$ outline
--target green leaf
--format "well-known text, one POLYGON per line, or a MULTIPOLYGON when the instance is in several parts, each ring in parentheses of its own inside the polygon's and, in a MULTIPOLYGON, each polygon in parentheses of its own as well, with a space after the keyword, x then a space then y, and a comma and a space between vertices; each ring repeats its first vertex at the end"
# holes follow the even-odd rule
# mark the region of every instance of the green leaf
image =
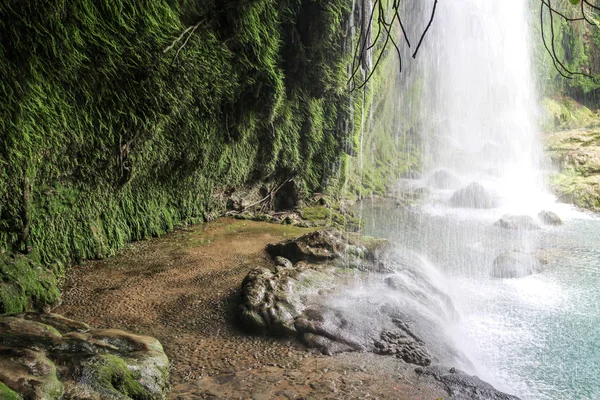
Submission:
POLYGON ((580 0, 570 0, 570 3, 574 5, 578 5, 580 0))

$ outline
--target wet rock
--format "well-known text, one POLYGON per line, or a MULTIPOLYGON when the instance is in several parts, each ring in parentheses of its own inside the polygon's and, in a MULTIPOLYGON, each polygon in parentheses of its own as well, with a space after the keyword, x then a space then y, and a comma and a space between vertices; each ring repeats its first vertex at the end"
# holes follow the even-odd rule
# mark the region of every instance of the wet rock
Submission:
POLYGON ((422 366, 426 366, 430 365, 432 361, 427 349, 425 347, 423 342, 405 330, 398 329, 393 331, 385 331, 380 334, 380 339, 374 342, 375 353, 385 355, 394 355, 408 363, 422 366))
POLYGON ((280 269, 291 269, 293 268, 293 264, 287 259, 283 257, 279 256, 278 255, 275 259, 276 271, 280 269))
POLYGON ((399 190, 394 193, 395 198, 397 206, 412 206, 424 204, 433 201, 435 197, 430 189, 426 187, 408 187, 403 190, 399 190))
POLYGON ((600 131, 596 128, 589 129, 579 129, 562 131, 544 135, 545 146, 547 153, 560 172, 550 177, 550 185, 560 201, 571 203, 577 206, 595 211, 600 211, 600 157, 600 131))
POLYGON ((518 250, 514 250, 509 252, 503 253, 496 257, 493 263, 492 276, 498 278, 520 278, 540 271, 543 265, 544 261, 539 259, 535 254, 518 250))
POLYGON ((300 261, 316 263, 330 261, 337 261, 337 264, 343 263, 360 264, 361 260, 373 260, 375 252, 380 245, 384 245, 385 241, 363 237, 361 244, 361 239, 357 236, 343 234, 339 231, 334 229, 325 229, 310 233, 299 238, 275 244, 271 244, 267 246, 267 252, 274 258, 280 256, 289 260, 294 264, 300 261))
POLYGON ((501 392, 497 390, 491 385, 483 381, 476 376, 471 376, 459 370, 455 369, 452 373, 446 368, 441 366, 418 367, 414 370, 418 375, 430 376, 443 383, 447 391, 451 398, 461 400, 519 400, 518 397, 501 392))
POLYGON ((154 338, 135 335, 123 331, 103 329, 95 330, 85 324, 54 314, 26 313, 0 316, 0 395, 3 390, 2 385, 25 398, 40 399, 76 398, 97 399, 120 399, 141 398, 153 400, 165 399, 168 391, 169 363, 160 343, 154 338))
POLYGON ((428 179, 427 184, 431 187, 438 189, 450 189, 460 187, 462 183, 460 179, 453 173, 447 169, 439 169, 432 173, 428 179))
POLYGON ((277 265, 274 273, 270 268, 257 267, 250 271, 242 285, 242 299, 240 307, 240 320, 245 327, 275 335, 297 337, 309 347, 328 355, 341 352, 364 351, 395 356, 410 364, 429 365, 435 361, 463 359, 441 339, 441 322, 422 314, 423 306, 449 318, 456 313, 449 297, 430 281, 426 271, 428 267, 422 259, 410 253, 394 249, 388 242, 350 235, 330 230, 312 233, 296 239, 269 246, 268 250, 277 265), (391 289, 401 292, 391 304, 386 296, 382 305, 351 304, 329 300, 336 294, 336 286, 342 285, 361 271, 381 274, 381 278, 391 289))
MULTIPOLYGON (((455 307, 450 296, 440 290, 428 281, 422 269, 416 268, 410 273, 410 280, 403 276, 393 275, 385 278, 384 283, 390 288, 418 300, 422 303, 427 305, 431 309, 441 309, 451 316, 457 316, 458 312, 455 307), (413 285, 415 281, 419 282, 418 286, 413 285)), ((421 264, 413 264, 417 266, 421 264)))
POLYGON ((240 307, 240 320, 247 329, 258 331, 268 331, 274 334, 293 336, 297 334, 294 324, 295 318, 299 315, 301 306, 298 290, 293 291, 304 276, 311 273, 303 270, 303 264, 296 267, 298 268, 282 269, 275 273, 264 267, 257 267, 251 270, 245 278, 242 284, 242 303, 240 307))
POLYGON ((541 229, 539 225, 531 216, 525 215, 515 215, 505 214, 501 219, 497 221, 494 225, 505 229, 516 230, 536 230, 541 229))
POLYGON ((354 268, 362 271, 385 269, 384 265, 377 261, 377 255, 383 250, 388 241, 344 234, 332 228, 307 234, 299 238, 267 246, 267 250, 276 263, 275 272, 265 267, 256 267, 249 272, 242 283, 240 314, 240 321, 248 330, 263 331, 278 335, 294 336, 304 333, 318 334, 335 341, 345 342, 335 332, 326 330, 314 321, 310 322, 310 318, 302 320, 300 316, 305 307, 304 300, 309 294, 321 293, 331 288, 336 272, 354 268))
POLYGON ((544 224, 549 225, 562 225, 563 223, 559 216, 555 213, 550 211, 543 210, 538 213, 538 217, 544 224))
POLYGON ((467 208, 488 209, 494 207, 493 198, 483 186, 475 182, 455 192, 450 199, 450 205, 459 208, 467 208))

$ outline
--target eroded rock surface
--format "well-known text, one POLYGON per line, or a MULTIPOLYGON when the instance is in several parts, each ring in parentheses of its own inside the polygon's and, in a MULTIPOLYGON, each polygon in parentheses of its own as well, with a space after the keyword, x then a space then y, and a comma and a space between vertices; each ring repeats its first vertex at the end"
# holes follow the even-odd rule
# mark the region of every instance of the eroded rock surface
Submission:
POLYGON ((168 390, 169 362, 159 341, 150 337, 135 335, 124 331, 108 329, 91 329, 88 325, 54 314, 24 313, 0 316, 0 381, 6 388, 0 387, 0 394, 14 392, 17 398, 34 399, 115 399, 119 400, 134 399, 165 400, 168 390))

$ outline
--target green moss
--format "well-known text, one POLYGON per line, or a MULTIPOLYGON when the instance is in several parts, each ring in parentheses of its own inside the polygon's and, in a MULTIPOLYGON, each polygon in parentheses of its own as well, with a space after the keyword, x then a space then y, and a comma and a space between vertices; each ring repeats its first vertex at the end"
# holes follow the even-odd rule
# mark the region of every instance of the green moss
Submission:
POLYGON ((92 376, 89 382, 92 387, 99 392, 107 396, 113 396, 129 398, 135 400, 153 400, 153 397, 144 388, 139 381, 141 377, 138 372, 133 369, 128 368, 127 363, 122 359, 114 355, 108 354, 99 356, 95 359, 94 363, 88 366, 92 376))
POLYGON ((357 231, 360 227, 361 221, 351 213, 347 212, 343 212, 337 207, 323 207, 318 206, 314 207, 307 207, 302 209, 301 211, 303 218, 318 224, 323 224, 351 231, 357 231))
MULTIPOLYGON (((597 95, 600 88, 600 43, 600 30, 584 21, 576 22, 569 22, 562 19, 554 19, 554 46, 557 57, 560 61, 569 71, 591 75, 595 78, 582 75, 573 75, 568 79, 561 76, 554 65, 550 56, 544 46, 541 36, 538 8, 532 21, 531 27, 534 39, 534 64, 538 86, 545 96, 567 95, 596 109, 599 104, 597 95)), ((546 15, 545 34, 549 46, 551 36, 550 25, 546 15)), ((572 14, 572 5, 557 5, 558 9, 567 14, 572 14)))
POLYGON ((542 129, 547 132, 556 130, 582 128, 596 126, 600 125, 600 117, 585 106, 576 102, 571 98, 562 96, 551 98, 547 97, 543 99, 542 103, 544 112, 541 125, 542 129))
POLYGON ((328 219, 332 216, 332 211, 330 208, 322 207, 307 207, 302 209, 302 214, 305 219, 312 221, 324 221, 328 219))
POLYGON ((21 400, 22 396, 12 390, 0 381, 0 399, 7 400, 21 400))
POLYGON ((52 270, 43 266, 31 259, 21 255, 10 256, 6 255, 0 255, 0 313, 13 313, 20 312, 24 310, 41 308, 44 304, 54 304, 59 300, 60 294, 58 288, 57 279, 52 270))
MULTIPOLYGON (((167 0, 85 0, 33 3, 13 0, 0 4, 0 93, 3 99, 0 120, 0 252, 30 252, 59 279, 69 264, 110 255, 130 241, 161 235, 176 226, 202 222, 219 213, 222 205, 215 194, 252 180, 282 181, 293 175, 303 195, 324 190, 339 173, 338 161, 349 135, 343 126, 350 113, 350 94, 345 91, 347 56, 343 48, 345 27, 349 14, 347 0, 235 0, 230 2, 186 0, 178 2, 167 0), (181 40, 175 40, 191 26, 181 40)), ((33 291, 14 284, 2 290, 4 307, 13 311, 39 301, 24 301, 20 294, 33 291)))
POLYGON ((571 203, 579 207, 598 212, 600 212, 600 175, 594 175, 586 177, 579 176, 572 172, 568 172, 555 174, 550 178, 550 185, 561 201, 571 203))
POLYGON ((412 171, 419 170, 423 161, 419 149, 419 139, 417 134, 421 124, 418 113, 418 107, 411 106, 411 102, 418 101, 422 90, 422 77, 407 75, 407 72, 398 73, 398 58, 396 53, 388 49, 368 85, 354 99, 354 111, 352 149, 352 156, 346 165, 348 180, 346 198, 362 198, 374 195, 384 196, 389 194, 393 186, 397 183, 399 178, 410 175, 412 171), (407 94, 403 96, 398 96, 402 92, 407 94))

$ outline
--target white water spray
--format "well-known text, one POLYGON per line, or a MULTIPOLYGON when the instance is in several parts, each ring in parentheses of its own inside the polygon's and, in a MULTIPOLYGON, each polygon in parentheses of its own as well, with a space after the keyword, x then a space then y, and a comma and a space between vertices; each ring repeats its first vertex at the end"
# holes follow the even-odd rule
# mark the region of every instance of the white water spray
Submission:
MULTIPOLYGON (((418 104, 427 132, 423 132, 425 155, 429 172, 442 168, 450 169, 459 177, 464 185, 477 181, 498 195, 499 207, 514 213, 534 213, 549 201, 540 172, 542 153, 537 122, 538 112, 530 54, 531 47, 527 6, 528 2, 521 0, 488 1, 474 0, 439 1, 433 25, 426 38, 425 47, 419 53, 417 63, 412 63, 413 75, 422 79, 423 89, 418 104)), ((426 14, 414 20, 425 20, 426 14)), ((427 13, 431 9, 424 7, 422 12, 427 13)))

